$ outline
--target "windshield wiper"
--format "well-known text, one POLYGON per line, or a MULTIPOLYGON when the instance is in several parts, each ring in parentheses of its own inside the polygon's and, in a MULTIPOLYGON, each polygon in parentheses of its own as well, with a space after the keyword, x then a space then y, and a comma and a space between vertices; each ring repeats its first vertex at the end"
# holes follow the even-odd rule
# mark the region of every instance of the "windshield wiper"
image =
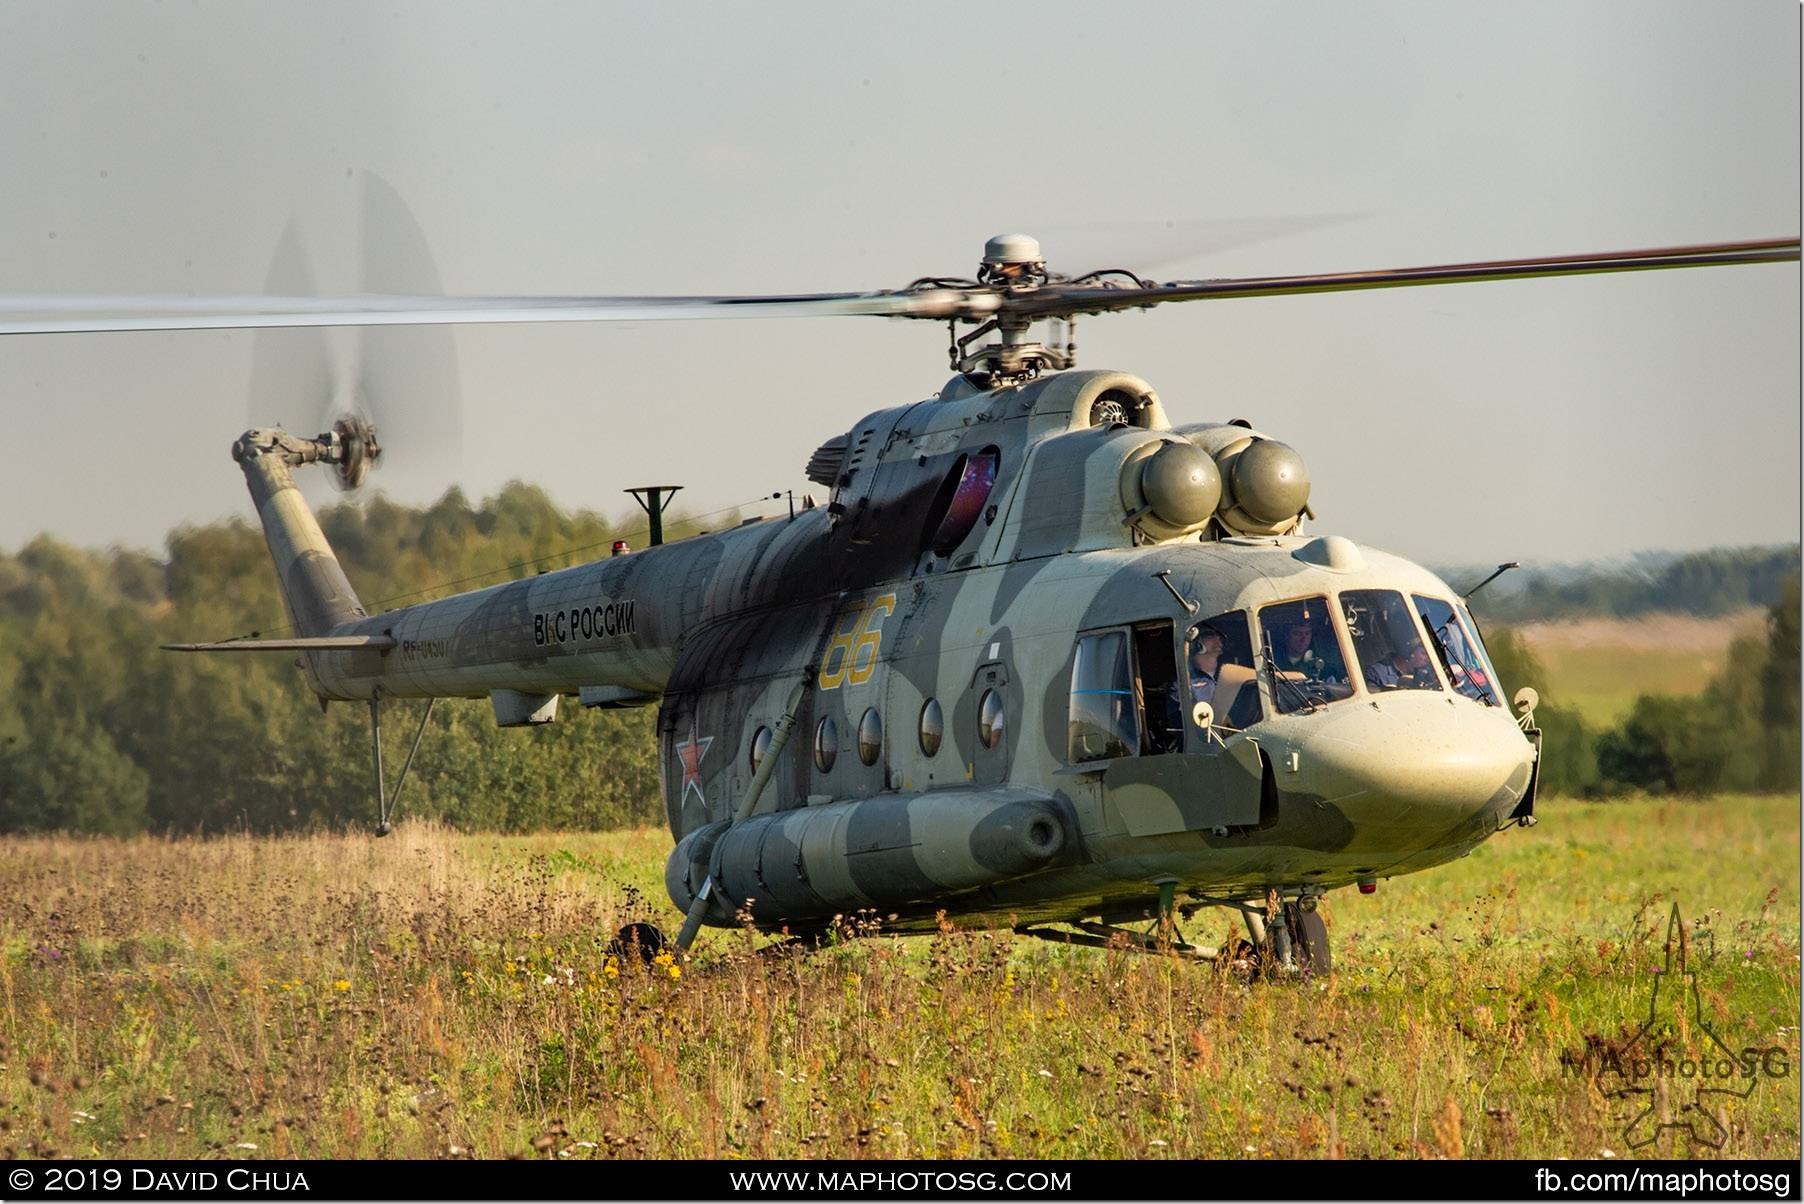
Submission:
MULTIPOLYGON (((1435 626, 1427 614, 1423 613, 1420 617, 1450 682, 1454 681, 1453 661, 1440 635, 1440 629, 1435 626)), ((1479 673, 1477 686, 1484 692, 1480 700, 1488 699, 1491 705, 1501 705, 1496 696, 1491 689, 1487 675, 1479 673)), ((1469 665, 1460 665, 1466 683, 1472 683, 1474 674, 1469 665)))

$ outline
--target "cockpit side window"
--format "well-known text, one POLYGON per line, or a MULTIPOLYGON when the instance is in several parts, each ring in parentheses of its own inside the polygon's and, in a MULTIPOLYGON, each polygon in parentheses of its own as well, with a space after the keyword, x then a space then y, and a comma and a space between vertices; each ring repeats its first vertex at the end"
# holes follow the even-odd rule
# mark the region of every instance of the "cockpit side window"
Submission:
POLYGON ((1471 637, 1470 649, 1478 665, 1485 673, 1493 692, 1501 699, 1504 688, 1489 657, 1481 629, 1467 606, 1462 601, 1455 606, 1462 621, 1464 629, 1471 637))
POLYGON ((1424 643, 1413 611, 1399 592, 1383 590, 1346 591, 1340 595, 1341 606, 1366 688, 1375 693, 1409 689, 1443 689, 1433 663, 1434 657, 1424 643))
POLYGON ((1414 595, 1413 600, 1430 638, 1429 642, 1456 692, 1491 706, 1501 706, 1501 700, 1481 653, 1479 641, 1452 604, 1444 600, 1414 595))
POLYGON ((1209 618, 1193 626, 1187 634, 1185 652, 1188 686, 1185 710, 1193 713, 1196 702, 1209 702, 1213 712, 1213 727, 1243 729, 1261 721, 1264 713, 1255 678, 1253 647, 1245 611, 1232 611, 1209 618))
POLYGON ((1134 755, 1139 751, 1139 723, 1127 631, 1113 630, 1080 637, 1075 651, 1071 682, 1068 727, 1069 757, 1073 764, 1134 755))
POLYGON ((1263 607, 1259 613, 1261 637, 1271 674, 1274 703, 1280 712, 1287 713, 1345 699, 1353 694, 1344 651, 1332 621, 1329 600, 1323 595, 1263 607))

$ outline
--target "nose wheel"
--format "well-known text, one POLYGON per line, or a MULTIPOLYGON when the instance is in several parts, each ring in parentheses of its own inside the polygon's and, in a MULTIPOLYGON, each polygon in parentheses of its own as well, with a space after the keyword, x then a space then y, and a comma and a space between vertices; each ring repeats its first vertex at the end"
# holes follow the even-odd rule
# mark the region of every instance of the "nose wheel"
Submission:
POLYGON ((1266 973, 1324 976, 1333 972, 1329 937, 1324 919, 1314 907, 1292 902, 1278 904, 1274 893, 1263 914, 1254 906, 1242 910, 1251 942, 1251 960, 1266 973))
POLYGON ((1319 911, 1304 909, 1296 903, 1286 903, 1283 908, 1292 948, 1292 958, 1296 966, 1304 973, 1317 976, 1324 976, 1332 972, 1332 960, 1328 934, 1325 922, 1319 911))

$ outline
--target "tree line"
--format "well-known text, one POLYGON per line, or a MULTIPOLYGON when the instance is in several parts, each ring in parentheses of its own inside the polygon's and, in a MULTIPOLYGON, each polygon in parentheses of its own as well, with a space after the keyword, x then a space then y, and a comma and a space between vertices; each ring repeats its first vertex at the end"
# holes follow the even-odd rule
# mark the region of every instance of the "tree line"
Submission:
MULTIPOLYGON (((1800 787, 1800 594, 1796 563, 1768 608, 1763 632, 1737 639, 1728 650, 1725 666, 1699 696, 1640 695, 1621 723, 1597 731, 1543 687, 1536 720, 1543 732, 1542 789, 1551 793, 1607 796, 1635 792, 1703 794, 1722 790, 1796 792, 1800 787)), ((1545 684, 1548 675, 1520 636, 1506 628, 1488 632, 1486 639, 1498 674, 1509 690, 1526 683, 1545 684)))
MULTIPOLYGON (((1582 566, 1545 569, 1528 568, 1505 575, 1474 597, 1474 609, 1487 621, 1506 624, 1587 615, 1628 618, 1656 612, 1679 613, 1709 617, 1775 604, 1798 571, 1800 548, 1796 545, 1770 547, 1718 548, 1674 556, 1642 555, 1625 567, 1582 566)), ((1490 566, 1441 568, 1438 575, 1460 590, 1475 584, 1490 572, 1490 566)))
MULTIPOLYGON (((323 717, 292 658, 278 653, 223 656, 163 653, 158 644, 283 632, 287 623, 260 528, 236 519, 174 531, 164 560, 133 550, 86 551, 42 535, 15 554, 0 553, 0 831, 161 832, 277 831, 374 823, 367 709, 334 704, 323 717)), ((1798 591, 1795 577, 1771 605, 1766 639, 1741 641, 1703 699, 1643 698, 1620 727, 1596 733, 1551 697, 1539 712, 1547 743, 1543 779, 1551 793, 1606 793, 1619 790, 1798 789, 1798 591)), ((466 829, 604 828, 662 821, 652 708, 624 711, 564 710, 557 723, 529 730, 500 730, 484 700, 442 700, 435 710, 408 780, 403 813, 438 817, 466 829)), ((320 522, 370 612, 593 559, 621 536, 643 543, 642 521, 561 510, 536 488, 515 482, 476 506, 455 489, 427 508, 400 506, 381 498, 323 508, 320 522)), ((1488 636, 1505 687, 1546 680, 1521 640, 1500 628, 1488 636)), ((405 750, 423 703, 397 702, 384 709, 385 746, 405 750)), ((701 519, 671 521, 672 539, 697 532, 701 519)), ((738 522, 737 512, 708 524, 717 528, 738 522)))

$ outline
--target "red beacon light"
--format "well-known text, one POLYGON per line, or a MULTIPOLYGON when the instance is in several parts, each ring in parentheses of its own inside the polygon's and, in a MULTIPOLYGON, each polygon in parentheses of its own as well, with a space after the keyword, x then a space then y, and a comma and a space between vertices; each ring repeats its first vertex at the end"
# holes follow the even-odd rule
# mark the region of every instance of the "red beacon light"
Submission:
POLYGON ((1369 895, 1375 893, 1377 889, 1377 882, 1373 879, 1360 879, 1357 884, 1359 892, 1364 895, 1369 895))
POLYGON ((612 556, 619 556, 627 554, 632 550, 627 540, 621 539, 613 541, 611 553, 612 556))

